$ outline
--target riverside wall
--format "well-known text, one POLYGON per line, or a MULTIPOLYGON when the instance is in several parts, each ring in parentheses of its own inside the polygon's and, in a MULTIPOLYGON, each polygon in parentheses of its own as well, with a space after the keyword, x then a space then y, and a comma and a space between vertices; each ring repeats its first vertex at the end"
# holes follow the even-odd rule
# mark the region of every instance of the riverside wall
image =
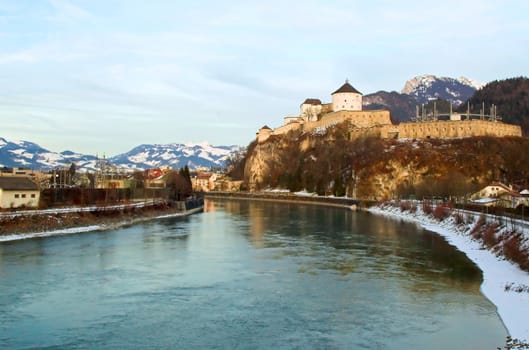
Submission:
POLYGON ((297 203, 317 205, 339 207, 349 209, 355 211, 360 209, 360 201, 348 198, 313 196, 297 195, 293 193, 285 192, 207 192, 205 195, 205 199, 212 198, 237 199, 282 202, 297 203))

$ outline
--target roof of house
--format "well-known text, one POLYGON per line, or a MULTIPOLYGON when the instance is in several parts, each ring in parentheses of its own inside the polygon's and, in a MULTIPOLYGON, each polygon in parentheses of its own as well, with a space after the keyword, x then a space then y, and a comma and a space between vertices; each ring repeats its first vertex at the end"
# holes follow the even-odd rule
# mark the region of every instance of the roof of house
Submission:
POLYGON ((197 179, 208 180, 212 177, 212 174, 204 173, 200 173, 197 175, 197 179))
POLYGON ((321 100, 313 98, 308 98, 302 103, 305 104, 316 105, 320 105, 322 104, 321 100))
POLYGON ((39 189, 36 183, 26 177, 2 176, 0 179, 0 188, 4 190, 37 190, 39 189))
POLYGON ((346 82, 337 90, 330 95, 333 95, 337 93, 355 93, 363 95, 362 94, 362 93, 357 90, 352 86, 350 85, 348 80, 346 80, 346 82))

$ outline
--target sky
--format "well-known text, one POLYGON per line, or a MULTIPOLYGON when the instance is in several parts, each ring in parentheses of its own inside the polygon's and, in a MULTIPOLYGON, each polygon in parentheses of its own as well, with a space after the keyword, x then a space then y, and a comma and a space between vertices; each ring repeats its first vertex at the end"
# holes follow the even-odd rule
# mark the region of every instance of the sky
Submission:
POLYGON ((214 145, 246 145, 254 139, 256 131, 265 124, 271 127, 281 126, 284 116, 297 114, 304 98, 317 98, 329 103, 332 93, 347 80, 364 95, 381 90, 400 91, 408 79, 424 74, 452 77, 464 76, 485 83, 495 80, 529 75, 529 1, 453 0, 444 1, 328 0, 279 1, 137 0, 0 0, 0 138, 32 141, 52 151, 70 150, 81 153, 115 155, 126 152, 137 145, 197 142, 207 141, 214 145))

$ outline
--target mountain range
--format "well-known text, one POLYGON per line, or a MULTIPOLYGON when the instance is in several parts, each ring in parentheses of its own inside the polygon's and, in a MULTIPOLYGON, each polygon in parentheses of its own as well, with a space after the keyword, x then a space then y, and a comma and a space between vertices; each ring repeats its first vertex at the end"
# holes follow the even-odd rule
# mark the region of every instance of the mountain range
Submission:
POLYGON ((464 77, 457 78, 439 77, 432 75, 421 75, 408 80, 400 92, 393 91, 391 92, 381 91, 363 96, 363 107, 368 110, 379 109, 390 109, 393 121, 397 123, 410 121, 416 113, 416 107, 440 99, 451 102, 456 107, 460 105, 472 97, 476 91, 485 85, 464 77))
MULTIPOLYGON (((123 170, 144 170, 150 168, 168 166, 172 168, 180 168, 187 165, 191 170, 202 167, 209 168, 224 167, 226 159, 230 154, 239 149, 239 146, 213 146, 204 141, 203 143, 191 143, 181 144, 177 143, 167 144, 145 144, 138 146, 127 152, 113 157, 106 158, 105 162, 123 170)), ((47 170, 59 167, 68 167, 74 162, 79 170, 88 170, 92 171, 96 169, 101 159, 93 155, 86 155, 69 151, 53 152, 43 148, 37 144, 26 141, 11 141, 0 137, 0 166, 7 167, 18 167, 47 170)))

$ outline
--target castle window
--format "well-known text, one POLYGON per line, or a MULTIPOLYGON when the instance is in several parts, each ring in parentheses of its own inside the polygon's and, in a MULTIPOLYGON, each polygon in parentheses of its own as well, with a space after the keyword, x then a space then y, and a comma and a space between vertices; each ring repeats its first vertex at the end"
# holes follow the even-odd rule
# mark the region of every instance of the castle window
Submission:
POLYGON ((36 195, 35 194, 31 194, 31 198, 36 198, 36 195))
POLYGON ((21 196, 22 198, 26 198, 26 194, 22 194, 21 196))
POLYGON ((15 194, 14 197, 14 198, 18 198, 21 196, 19 194, 15 194))

